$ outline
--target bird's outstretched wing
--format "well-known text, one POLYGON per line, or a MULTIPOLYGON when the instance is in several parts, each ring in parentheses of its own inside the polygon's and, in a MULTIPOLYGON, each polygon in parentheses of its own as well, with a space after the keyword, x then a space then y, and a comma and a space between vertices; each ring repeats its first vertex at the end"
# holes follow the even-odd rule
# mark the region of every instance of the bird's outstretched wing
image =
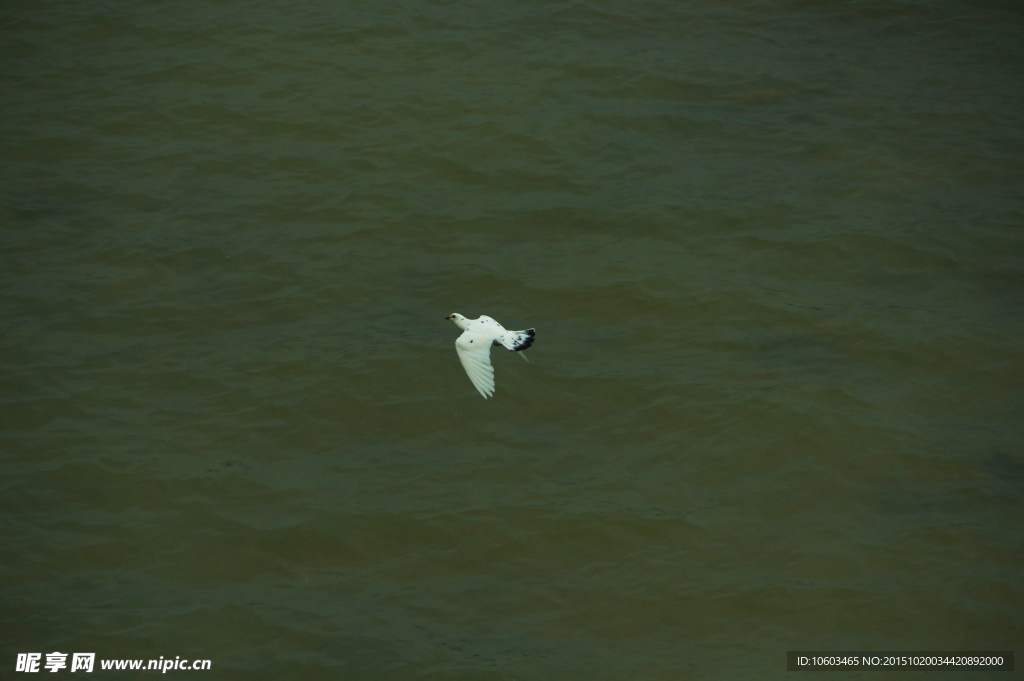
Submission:
POLYGON ((476 333, 471 329, 467 329, 455 342, 456 349, 460 360, 469 377, 476 388, 485 399, 493 396, 495 388, 493 368, 490 361, 490 349, 494 339, 492 336, 476 333))
POLYGON ((535 336, 535 329, 527 329, 519 331, 510 331, 504 330, 503 334, 496 341, 511 351, 521 351, 527 349, 532 346, 535 336))

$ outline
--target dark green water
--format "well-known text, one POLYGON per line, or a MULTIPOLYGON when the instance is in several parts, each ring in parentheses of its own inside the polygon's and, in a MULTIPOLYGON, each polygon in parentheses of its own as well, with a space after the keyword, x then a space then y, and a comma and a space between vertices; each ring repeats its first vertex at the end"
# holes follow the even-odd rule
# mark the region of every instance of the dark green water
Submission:
MULTIPOLYGON (((168 679, 652 680, 785 678, 786 649, 1024 650, 1024 12, 1018 2, 406 2, 56 1, 6 2, 0 16, 0 358, 2 678, 12 676, 17 652, 95 652, 98 658, 208 658, 210 672, 168 671, 168 679), (496 398, 481 400, 458 363, 450 312, 538 329, 530 364, 495 350, 496 398)), ((991 672, 873 673, 870 678, 992 678, 991 672)), ((156 672, 96 672, 99 677, 151 678, 156 672)))

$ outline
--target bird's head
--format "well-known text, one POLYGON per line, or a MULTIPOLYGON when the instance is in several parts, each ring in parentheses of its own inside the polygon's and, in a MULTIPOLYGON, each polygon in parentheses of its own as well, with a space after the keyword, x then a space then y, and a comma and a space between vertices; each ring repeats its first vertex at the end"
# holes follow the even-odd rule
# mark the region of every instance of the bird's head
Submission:
POLYGON ((464 329, 466 328, 468 320, 462 315, 458 313, 454 313, 445 318, 454 322, 459 328, 464 329))

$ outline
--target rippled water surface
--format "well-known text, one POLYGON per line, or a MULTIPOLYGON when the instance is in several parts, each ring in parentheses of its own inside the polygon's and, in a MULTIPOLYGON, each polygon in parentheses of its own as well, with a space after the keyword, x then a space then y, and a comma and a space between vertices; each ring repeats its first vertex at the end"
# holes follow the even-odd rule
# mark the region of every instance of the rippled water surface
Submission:
MULTIPOLYGON (((1024 12, 1018 2, 800 1, 376 2, 12 0, 0 14, 0 205, 0 437, 2 441, 2 668, 11 673, 17 652, 95 652, 98 658, 208 658, 213 669, 167 676, 202 679, 670 680, 784 678, 787 649, 992 650, 1024 648, 1024 86, 1024 12), (529 364, 495 349, 496 397, 485 402, 473 389, 452 348, 458 330, 443 318, 454 311, 538 331, 529 364)), ((944 671, 929 678, 990 678, 990 674, 944 671)))

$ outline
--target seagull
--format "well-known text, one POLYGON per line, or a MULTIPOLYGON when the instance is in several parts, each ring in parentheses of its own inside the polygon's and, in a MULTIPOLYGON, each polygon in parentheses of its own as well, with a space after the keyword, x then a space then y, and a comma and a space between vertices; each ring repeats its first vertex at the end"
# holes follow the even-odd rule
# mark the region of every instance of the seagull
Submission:
MULTIPOLYGON (((522 351, 532 346, 535 334, 534 328, 518 331, 509 331, 489 316, 484 316, 471 320, 458 313, 453 314, 445 318, 453 321, 463 332, 455 342, 457 353, 462 364, 473 384, 485 399, 493 396, 495 389, 493 368, 490 359, 490 350, 492 345, 500 345, 511 351, 522 351)), ((529 361, 524 354, 522 359, 529 361)))

